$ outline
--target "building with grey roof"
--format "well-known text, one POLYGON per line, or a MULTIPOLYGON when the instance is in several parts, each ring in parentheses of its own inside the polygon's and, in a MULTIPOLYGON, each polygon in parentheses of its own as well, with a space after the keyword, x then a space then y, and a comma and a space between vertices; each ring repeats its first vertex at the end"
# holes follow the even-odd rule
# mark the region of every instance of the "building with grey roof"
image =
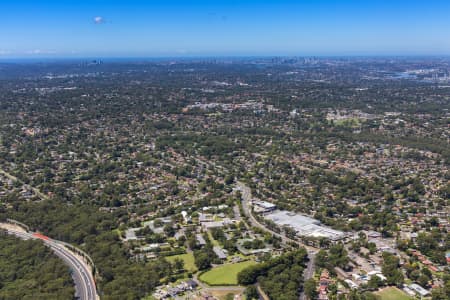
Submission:
POLYGON ((255 212, 262 213, 266 213, 274 211, 276 209, 276 205, 269 202, 264 201, 260 201, 254 200, 253 203, 253 210, 254 208, 255 212))
POLYGON ((227 254, 226 254, 224 249, 223 249, 218 246, 214 246, 213 249, 214 253, 218 256, 219 259, 225 259, 227 258, 227 254))
POLYGON ((326 238, 332 241, 337 241, 345 239, 347 236, 344 232, 340 231, 324 226, 317 220, 306 216, 291 212, 287 211, 275 211, 265 215, 265 218, 269 219, 279 226, 288 226, 292 228, 296 231, 298 236, 318 238, 326 238))
POLYGON ((201 234, 196 234, 196 239, 199 245, 202 246, 206 245, 206 241, 205 240, 201 234))
POLYGON ((409 288, 414 291, 421 296, 424 297, 430 294, 430 292, 421 286, 417 284, 414 283, 409 285, 409 288))

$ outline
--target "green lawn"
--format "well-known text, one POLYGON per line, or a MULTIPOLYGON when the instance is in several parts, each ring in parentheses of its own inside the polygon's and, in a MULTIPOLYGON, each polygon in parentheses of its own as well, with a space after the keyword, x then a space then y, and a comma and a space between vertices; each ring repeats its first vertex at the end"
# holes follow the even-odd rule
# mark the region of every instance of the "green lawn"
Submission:
POLYGON ((213 238, 213 237, 210 230, 209 229, 207 233, 209 238, 210 239, 212 244, 214 245, 212 246, 220 246, 219 242, 213 238))
POLYGON ((393 287, 388 287, 390 288, 386 288, 381 291, 376 293, 377 297, 378 295, 381 300, 409 300, 413 299, 405 293, 397 288, 393 287))
POLYGON ((360 125, 361 124, 361 120, 357 118, 347 118, 349 119, 334 120, 334 124, 337 125, 351 127, 356 127, 360 125))
POLYGON ((211 270, 201 275, 200 278, 202 281, 210 285, 237 285, 237 274, 242 270, 249 266, 256 264, 256 262, 252 261, 247 261, 234 264, 228 264, 214 268, 211 270))
POLYGON ((197 270, 194 259, 193 253, 186 253, 188 254, 184 254, 171 256, 166 257, 166 258, 168 261, 173 263, 173 261, 177 258, 179 258, 183 260, 184 262, 184 266, 186 270, 192 272, 196 272, 197 270))

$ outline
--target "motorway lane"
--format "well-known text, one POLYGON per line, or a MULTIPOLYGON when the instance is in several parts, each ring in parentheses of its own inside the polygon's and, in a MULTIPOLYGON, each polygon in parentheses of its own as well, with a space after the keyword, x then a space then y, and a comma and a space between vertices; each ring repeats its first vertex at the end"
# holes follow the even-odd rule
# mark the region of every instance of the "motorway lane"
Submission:
POLYGON ((83 262, 80 262, 78 257, 73 254, 66 248, 57 241, 49 239, 43 239, 35 236, 31 233, 22 232, 10 229, 7 229, 8 233, 15 235, 23 239, 41 239, 44 243, 46 245, 52 249, 58 257, 60 257, 70 268, 72 272, 72 276, 74 280, 77 294, 80 300, 96 300, 97 296, 95 282, 92 276, 91 271, 87 268, 83 262))
POLYGON ((76 285, 80 287, 78 290, 78 296, 82 299, 95 299, 95 289, 92 288, 93 286, 89 277, 90 271, 83 268, 83 265, 78 262, 77 258, 70 253, 65 252, 63 248, 57 245, 52 245, 51 248, 55 251, 56 255, 65 261, 71 268, 76 285))

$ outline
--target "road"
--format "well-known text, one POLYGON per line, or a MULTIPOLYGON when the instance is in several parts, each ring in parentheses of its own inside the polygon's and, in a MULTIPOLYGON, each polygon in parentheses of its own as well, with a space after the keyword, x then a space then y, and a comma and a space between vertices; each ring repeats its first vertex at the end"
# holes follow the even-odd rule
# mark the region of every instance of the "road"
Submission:
POLYGON ((309 252, 308 254, 309 260, 307 266, 307 267, 304 271, 304 278, 306 279, 310 279, 314 275, 315 267, 315 257, 316 253, 314 252, 309 252))
POLYGON ((242 198, 242 205, 244 213, 249 219, 252 226, 260 228, 282 239, 282 241, 286 244, 289 242, 293 242, 297 243, 297 242, 290 239, 281 234, 280 234, 269 229, 262 224, 255 218, 251 212, 250 206, 251 196, 251 189, 243 183, 242 182, 238 182, 237 184, 238 188, 241 192, 242 198))
POLYGON ((41 200, 48 200, 49 198, 38 189, 29 185, 29 184, 24 183, 23 181, 7 172, 1 169, 0 170, 0 174, 1 174, 13 181, 16 181, 20 183, 24 187, 28 190, 32 190, 41 200))
MULTIPOLYGON (((316 252, 309 251, 308 254, 308 256, 309 260, 306 268, 304 271, 303 275, 304 281, 313 277, 315 270, 315 258, 316 252)), ((307 298, 303 290, 302 291, 299 297, 299 300, 306 300, 307 298)))
MULTIPOLYGON (((295 243, 302 247, 306 248, 308 252, 308 256, 309 260, 306 268, 303 275, 305 281, 306 280, 312 278, 314 274, 315 270, 315 255, 319 249, 309 246, 305 245, 297 240, 293 240, 279 233, 273 231, 266 227, 262 224, 255 218, 251 212, 250 206, 251 196, 251 189, 242 182, 238 182, 237 185, 242 195, 242 205, 245 215, 250 219, 251 225, 262 229, 280 238, 285 244, 290 243, 295 243)), ((307 299, 303 292, 302 292, 299 298, 301 300, 307 299)))
POLYGON ((251 212, 250 206, 251 196, 251 189, 241 182, 238 182, 237 185, 242 195, 242 205, 245 215, 250 219, 251 225, 262 229, 280 238, 281 238, 282 242, 286 244, 291 243, 299 244, 298 245, 307 249, 309 253, 317 252, 319 249, 306 245, 296 240, 291 239, 282 234, 276 232, 266 227, 262 224, 255 218, 251 212))
POLYGON ((57 256, 63 260, 66 265, 68 265, 72 272, 72 276, 74 280, 76 292, 76 296, 81 300, 94 300, 98 299, 95 282, 90 269, 87 266, 80 258, 65 247, 58 241, 49 238, 35 233, 31 233, 23 231, 16 230, 9 228, 5 228, 9 234, 11 234, 26 240, 31 239, 39 239, 43 241, 45 245, 52 249, 57 256))

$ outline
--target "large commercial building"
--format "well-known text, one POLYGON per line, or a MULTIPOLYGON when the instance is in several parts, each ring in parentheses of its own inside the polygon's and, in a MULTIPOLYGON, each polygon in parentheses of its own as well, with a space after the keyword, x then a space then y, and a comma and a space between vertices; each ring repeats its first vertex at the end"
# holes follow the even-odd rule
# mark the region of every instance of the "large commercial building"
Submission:
POLYGON ((321 225, 320 221, 309 217, 287 211, 274 211, 267 214, 264 217, 271 220, 279 226, 289 226, 296 231, 298 236, 303 237, 326 238, 333 242, 343 240, 348 237, 344 232, 332 229, 328 227, 321 225))

